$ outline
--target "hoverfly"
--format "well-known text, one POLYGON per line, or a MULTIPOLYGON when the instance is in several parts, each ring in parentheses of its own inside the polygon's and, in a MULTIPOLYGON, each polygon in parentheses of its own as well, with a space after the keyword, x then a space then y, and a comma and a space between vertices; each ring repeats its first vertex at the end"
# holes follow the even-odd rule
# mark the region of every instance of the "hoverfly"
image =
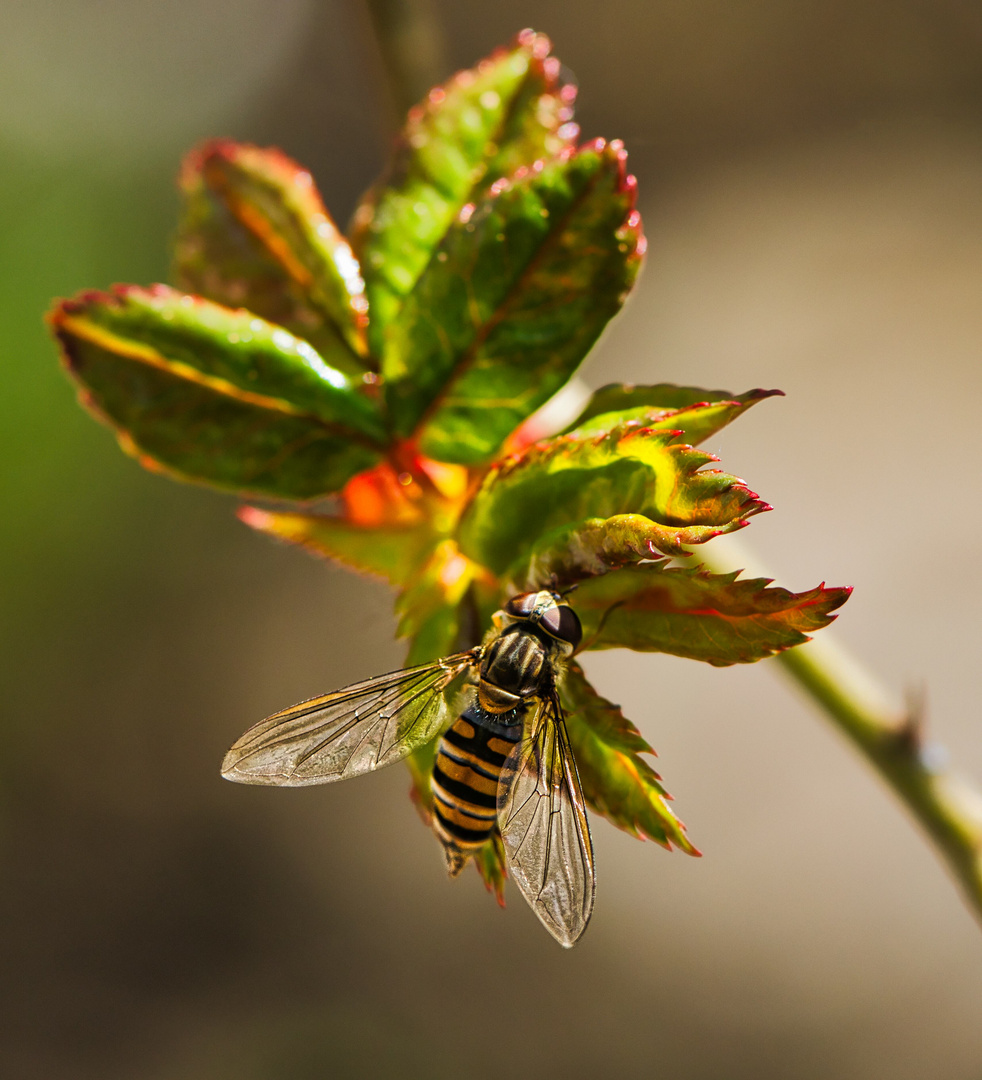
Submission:
POLYGON ((499 830, 509 871, 536 915, 562 946, 571 947, 584 932, 592 912, 595 885, 592 846, 583 796, 559 699, 558 683, 583 634, 579 618, 558 593, 546 590, 515 595, 495 615, 481 646, 433 662, 387 674, 297 704, 256 724, 231 747, 221 768, 225 779, 252 784, 301 786, 342 780, 395 763, 438 736, 440 741, 432 774, 433 828, 443 847, 450 875, 455 877, 495 830, 499 830))

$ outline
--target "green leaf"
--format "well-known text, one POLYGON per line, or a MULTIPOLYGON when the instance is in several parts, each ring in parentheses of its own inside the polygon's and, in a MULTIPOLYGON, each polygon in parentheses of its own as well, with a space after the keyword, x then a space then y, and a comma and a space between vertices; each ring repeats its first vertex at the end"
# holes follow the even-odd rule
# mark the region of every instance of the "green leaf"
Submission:
POLYGON ((530 559, 534 551, 562 543, 562 537, 552 531, 571 525, 588 530, 590 519, 639 514, 669 528, 703 527, 735 529, 750 516, 769 508, 739 479, 726 473, 701 468, 717 458, 679 442, 674 431, 654 432, 627 423, 595 438, 579 438, 575 433, 535 444, 519 456, 498 461, 490 470, 461 520, 458 536, 461 552, 500 575, 530 559))
POLYGON ((546 37, 525 30, 511 48, 497 51, 472 70, 460 72, 447 83, 430 91, 426 100, 411 111, 385 177, 364 197, 353 218, 351 237, 363 268, 371 314, 370 343, 376 355, 384 354, 384 333, 431 258, 451 222, 494 181, 538 160, 559 154, 579 134, 571 121, 575 90, 560 83, 558 61, 548 56, 551 45, 546 37))
POLYGON ((594 518, 555 528, 540 538, 503 576, 512 592, 522 592, 557 586, 561 588, 630 564, 659 559, 665 554, 677 557, 688 557, 692 554, 682 545, 701 544, 719 535, 734 531, 749 524, 748 518, 738 518, 719 526, 698 525, 675 527, 661 525, 640 514, 622 514, 606 519, 594 518))
POLYGON ((701 660, 717 666, 753 662, 809 640, 807 634, 828 625, 836 616, 829 614, 848 600, 851 589, 818 587, 802 594, 771 586, 770 579, 738 579, 740 573, 712 574, 700 568, 668 568, 658 563, 624 568, 584 582, 575 594, 575 606, 584 628, 583 649, 626 648, 642 651, 656 651, 701 660))
POLYGON ((389 347, 383 363, 387 397, 397 430, 408 437, 414 430, 423 454, 441 460, 474 465, 490 459, 508 435, 568 380, 621 305, 637 274, 643 249, 639 215, 634 210, 635 182, 625 174, 626 155, 619 143, 597 142, 493 187, 487 198, 454 223, 391 327, 389 347))
POLYGON ((299 513, 273 512, 246 505, 238 511, 239 519, 252 528, 284 541, 300 545, 315 554, 330 559, 358 572, 378 577, 394 585, 404 585, 439 541, 429 524, 419 525, 368 527, 350 522, 343 518, 299 513))
POLYGON ((349 477, 379 461, 387 433, 375 406, 355 382, 328 366, 309 344, 245 311, 235 311, 158 286, 148 289, 119 285, 110 293, 91 292, 61 303, 49 316, 69 371, 82 387, 81 401, 116 430, 122 446, 149 468, 231 490, 305 500, 338 490, 349 477))
POLYGON ((687 387, 670 384, 639 385, 619 383, 609 383, 594 391, 577 419, 568 425, 567 432, 582 426, 593 417, 606 413, 642 409, 657 411, 674 411, 710 402, 735 401, 751 404, 764 398, 776 395, 784 396, 782 391, 755 389, 740 395, 724 390, 709 390, 698 387, 687 387))
POLYGON ((270 398, 330 422, 344 421, 346 427, 384 444, 389 439, 378 409, 360 380, 353 380, 329 366, 307 342, 243 310, 235 310, 181 293, 162 284, 150 287, 116 286, 111 293, 90 292, 63 304, 57 319, 61 327, 71 325, 75 332, 141 363, 162 365, 179 376, 243 398, 270 398))
POLYGON ((660 783, 660 777, 640 755, 655 753, 636 728, 623 714, 620 708, 597 694, 576 662, 568 667, 561 691, 570 743, 586 799, 592 808, 620 828, 640 838, 648 837, 671 851, 673 845, 692 855, 700 854, 685 834, 685 827, 668 806, 671 797, 660 783))
POLYGON ((363 372, 368 363, 366 334, 368 305, 359 266, 349 245, 327 213, 309 172, 278 151, 217 139, 202 146, 186 157, 179 182, 184 199, 183 215, 175 247, 175 275, 181 288, 230 307, 244 307, 309 341, 331 365, 352 374, 363 372))
POLYGON ((505 907, 504 894, 505 883, 508 877, 503 843, 499 834, 496 830, 489 839, 473 856, 474 863, 488 891, 493 894, 501 908, 505 907))
POLYGON ((410 772, 412 782, 411 797, 421 812, 427 825, 431 824, 430 816, 432 812, 433 800, 431 778, 440 740, 436 739, 418 748, 404 760, 410 772))
POLYGON ((784 396, 782 391, 756 389, 740 395, 731 395, 721 391, 709 391, 665 385, 651 386, 632 386, 621 384, 610 384, 594 393, 580 417, 564 431, 583 437, 601 434, 619 425, 630 422, 655 430, 678 430, 684 434, 686 442, 695 446, 711 437, 757 402, 776 395, 784 396))

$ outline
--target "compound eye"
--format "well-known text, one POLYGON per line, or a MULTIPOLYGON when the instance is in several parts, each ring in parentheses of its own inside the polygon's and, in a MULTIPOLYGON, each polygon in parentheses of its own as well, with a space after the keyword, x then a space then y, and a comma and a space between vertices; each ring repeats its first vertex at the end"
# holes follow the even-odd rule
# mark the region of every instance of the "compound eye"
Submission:
POLYGON ((553 606, 544 613, 541 621, 550 634, 567 643, 575 650, 579 645, 582 639, 582 629, 580 621, 574 610, 566 604, 553 606))
POLYGON ((525 593, 514 596, 505 604, 504 609, 506 613, 514 617, 524 618, 528 618, 534 609, 538 593, 525 593))

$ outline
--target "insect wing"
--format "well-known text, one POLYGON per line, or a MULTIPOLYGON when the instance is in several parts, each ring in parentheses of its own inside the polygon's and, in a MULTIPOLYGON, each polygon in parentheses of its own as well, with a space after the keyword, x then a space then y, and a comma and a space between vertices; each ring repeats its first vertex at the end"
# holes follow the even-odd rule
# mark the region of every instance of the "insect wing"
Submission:
POLYGON ((498 791, 498 822, 510 872, 530 906, 551 934, 565 947, 571 947, 583 933, 592 914, 595 886, 592 846, 582 792, 557 695, 553 692, 541 703, 502 770, 498 791))
POLYGON ((424 665, 389 673, 304 702, 270 716, 251 728, 228 751, 221 767, 224 778, 243 783, 284 786, 302 786, 336 781, 377 769, 400 760, 441 733, 457 713, 445 694, 458 675, 479 660, 479 651, 473 650, 424 665))

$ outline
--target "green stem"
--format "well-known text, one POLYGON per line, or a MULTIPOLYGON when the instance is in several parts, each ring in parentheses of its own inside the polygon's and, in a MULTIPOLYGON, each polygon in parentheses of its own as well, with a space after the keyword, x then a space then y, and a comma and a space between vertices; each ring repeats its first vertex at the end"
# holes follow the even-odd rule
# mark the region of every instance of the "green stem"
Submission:
MULTIPOLYGON (((778 655, 775 662, 817 703, 893 789, 945 859, 976 918, 982 921, 982 793, 974 785, 941 767, 939 748, 925 742, 922 718, 917 709, 901 709, 892 703, 888 694, 826 629, 819 638, 778 655)), ((726 556, 706 557, 705 549, 695 553, 709 569, 720 571, 748 565, 752 559, 728 542, 726 556)))

